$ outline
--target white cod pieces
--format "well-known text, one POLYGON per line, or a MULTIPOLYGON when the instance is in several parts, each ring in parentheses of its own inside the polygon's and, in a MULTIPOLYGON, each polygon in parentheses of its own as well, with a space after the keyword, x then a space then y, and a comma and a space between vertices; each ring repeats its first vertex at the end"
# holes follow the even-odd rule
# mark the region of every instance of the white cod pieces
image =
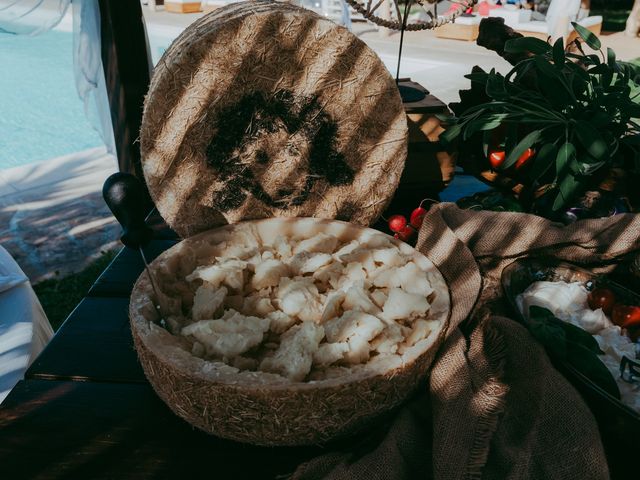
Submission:
POLYGON ((195 295, 189 314, 180 322, 179 333, 191 342, 193 354, 210 361, 223 362, 238 369, 279 375, 293 382, 312 381, 336 377, 367 365, 387 360, 400 364, 404 361, 403 355, 438 330, 441 320, 432 319, 431 306, 438 295, 448 295, 432 288, 429 274, 406 250, 402 251, 385 235, 370 234, 361 240, 342 241, 333 235, 322 233, 305 238, 279 236, 269 242, 263 242, 258 235, 246 235, 227 249, 220 249, 208 265, 199 266, 185 278, 195 295))

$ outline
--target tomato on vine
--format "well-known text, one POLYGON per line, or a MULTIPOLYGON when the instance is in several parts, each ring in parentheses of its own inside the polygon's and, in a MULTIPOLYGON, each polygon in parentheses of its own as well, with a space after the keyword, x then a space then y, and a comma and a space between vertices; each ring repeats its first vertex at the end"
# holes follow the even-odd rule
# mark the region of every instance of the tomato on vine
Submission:
POLYGON ((616 304, 613 308, 612 313, 612 322, 617 325, 623 328, 631 328, 640 326, 640 306, 632 306, 620 304, 616 304))
POLYGON ((492 151, 494 152, 490 152, 489 158, 489 162, 492 168, 492 169, 496 170, 497 169, 504 163, 506 156, 504 151, 492 151))
POLYGON ((591 309, 594 310, 601 308, 606 315, 610 316, 613 308, 616 302, 615 294, 610 289, 604 288, 597 288, 588 293, 588 304, 591 309))
POLYGON ((527 148, 523 153, 518 159, 515 164, 515 166, 516 170, 517 170, 526 165, 535 154, 535 151, 531 148, 527 148))
POLYGON ((388 220, 388 225, 390 230, 397 233, 401 232, 407 225, 407 220, 405 216, 401 215, 392 215, 388 220))

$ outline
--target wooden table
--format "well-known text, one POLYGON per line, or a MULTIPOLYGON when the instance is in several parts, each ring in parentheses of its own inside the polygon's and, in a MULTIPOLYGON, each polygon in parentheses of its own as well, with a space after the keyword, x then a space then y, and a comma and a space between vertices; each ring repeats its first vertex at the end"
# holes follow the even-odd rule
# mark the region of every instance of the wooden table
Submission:
MULTIPOLYGON (((87 296, 70 315, 41 355, 27 371, 25 380, 18 383, 0 408, 0 480, 61 478, 96 479, 178 478, 209 472, 210 478, 277 478, 292 472, 299 464, 323 452, 321 447, 295 448, 267 448, 245 445, 211 436, 195 429, 173 414, 156 395, 145 378, 133 346, 127 311, 131 287, 144 268, 137 252, 123 248, 94 284, 87 296)), ((178 241, 174 233, 160 226, 153 241, 144 249, 150 260, 178 241)), ((617 451, 616 438, 602 433, 610 451, 617 451)), ((625 455, 627 463, 635 460, 625 455)), ((358 440, 367 440, 364 433, 358 440)))
MULTIPOLYGON (((119 479, 142 478, 176 478, 192 473, 211 472, 212 478, 272 478, 292 472, 300 463, 322 451, 317 448, 261 448, 242 445, 207 435, 194 429, 173 414, 157 397, 146 380, 133 346, 128 316, 129 297, 134 283, 145 267, 138 252, 124 247, 91 288, 87 295, 70 315, 47 347, 26 372, 25 379, 17 384, 0 408, 0 480, 43 478, 108 478, 119 479)), ((423 198, 437 198, 439 189, 411 187, 405 183, 389 206, 408 216, 423 198)), ((176 243, 178 238, 156 214, 150 220, 155 238, 144 250, 149 261, 176 243)), ((408 113, 425 116, 441 113, 447 107, 433 96, 428 95, 424 100, 406 105, 408 113)), ((436 164, 437 143, 425 137, 421 142, 430 145, 416 151, 412 162, 436 164)), ((388 231, 382 221, 377 226, 388 231)))
MULTIPOLYGON (((25 379, 17 384, 0 408, 0 478, 8 480, 41 478, 118 479, 149 478, 181 478, 187 475, 210 472, 210 478, 273 478, 290 472, 305 459, 320 452, 318 448, 260 448, 223 440, 196 430, 173 414, 155 394, 145 378, 133 346, 127 311, 130 293, 134 282, 144 269, 137 252, 123 248, 65 322, 45 350, 27 371, 25 379)), ((153 240, 145 250, 150 260, 178 241, 175 237, 153 240)))
POLYGON ((92 381, 44 380, 29 378, 16 386, 3 406, 0 418, 0 473, 4 479, 67 478, 89 479, 186 478, 190 475, 209 473, 208 478, 272 478, 292 472, 297 464, 319 451, 314 448, 260 448, 227 441, 196 430, 173 414, 156 395, 146 382, 128 383, 110 383, 93 377, 92 381))

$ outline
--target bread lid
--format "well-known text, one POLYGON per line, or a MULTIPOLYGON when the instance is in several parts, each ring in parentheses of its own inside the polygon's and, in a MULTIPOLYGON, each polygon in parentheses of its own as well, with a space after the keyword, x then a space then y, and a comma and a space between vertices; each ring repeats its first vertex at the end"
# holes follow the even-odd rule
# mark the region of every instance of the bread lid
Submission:
POLYGON ((216 10, 188 27, 163 55, 154 72, 146 101, 140 136, 144 176, 154 202, 167 223, 184 238, 219 225, 250 219, 276 217, 315 217, 340 219, 367 226, 384 211, 396 189, 406 160, 407 134, 406 116, 395 82, 377 55, 350 31, 306 9, 264 0, 236 3, 216 10))

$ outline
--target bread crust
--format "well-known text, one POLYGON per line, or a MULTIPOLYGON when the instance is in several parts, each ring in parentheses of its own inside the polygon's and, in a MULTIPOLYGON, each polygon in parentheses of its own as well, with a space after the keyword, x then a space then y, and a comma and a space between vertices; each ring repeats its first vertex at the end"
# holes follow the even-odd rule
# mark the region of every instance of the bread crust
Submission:
MULTIPOLYGON (((207 369, 205 360, 191 355, 182 338, 176 337, 153 323, 155 312, 151 305, 152 289, 146 274, 142 274, 133 288, 129 312, 134 343, 146 376, 156 392, 175 413, 197 428, 224 438, 260 445, 307 445, 320 443, 355 432, 376 417, 398 405, 425 380, 449 322, 450 306, 440 314, 440 329, 421 343, 420 350, 402 364, 355 369, 352 374, 316 381, 292 382, 282 377, 261 372, 226 372, 222 369, 207 369)), ((159 271, 160 266, 198 248, 252 229, 261 233, 308 230, 341 235, 342 242, 364 235, 384 235, 377 231, 334 220, 283 218, 245 222, 204 232, 181 242, 158 257, 151 265, 152 270, 159 271)), ((447 303, 451 297, 444 279, 430 261, 435 290, 446 294, 447 303)), ((424 257, 403 242, 388 237, 396 246, 424 257)))

